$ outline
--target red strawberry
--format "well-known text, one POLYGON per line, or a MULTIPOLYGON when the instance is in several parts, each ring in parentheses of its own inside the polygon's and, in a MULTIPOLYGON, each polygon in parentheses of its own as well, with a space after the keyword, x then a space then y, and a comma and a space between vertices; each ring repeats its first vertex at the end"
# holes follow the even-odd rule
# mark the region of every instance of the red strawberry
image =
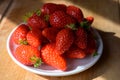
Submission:
POLYGON ((84 49, 87 47, 87 34, 85 30, 86 29, 79 27, 81 28, 77 28, 79 29, 75 32, 76 34, 75 44, 79 47, 79 48, 84 49))
POLYGON ((63 11, 65 12, 66 10, 66 6, 62 4, 57 4, 59 5, 52 3, 47 3, 43 5, 42 10, 43 13, 46 14, 50 15, 51 14, 55 12, 56 11, 60 11, 58 10, 63 11))
POLYGON ((72 30, 68 28, 64 28, 66 29, 61 29, 63 30, 59 31, 56 37, 56 49, 62 53, 60 54, 62 54, 69 49, 72 44, 74 40, 74 36, 72 30))
POLYGON ((92 33, 90 32, 88 35, 88 36, 87 40, 88 38, 87 42, 88 40, 87 44, 88 44, 86 49, 85 50, 87 54, 91 54, 95 53, 96 49, 97 45, 96 47, 96 42, 94 37, 92 33))
POLYGON ((86 20, 87 20, 89 24, 92 24, 94 20, 95 19, 91 16, 87 17, 86 16, 86 20))
POLYGON ((55 10, 56 12, 56 7, 57 5, 53 3, 48 3, 44 4, 41 11, 45 14, 52 14, 55 10))
POLYGON ((23 64, 28 65, 34 65, 34 67, 38 67, 41 63, 40 55, 40 51, 37 49, 28 45, 21 45, 17 47, 15 51, 15 55, 14 53, 15 58, 23 64))
POLYGON ((42 31, 42 35, 47 38, 50 42, 55 42, 56 38, 56 36, 59 30, 57 28, 51 27, 50 28, 46 28, 42 31))
POLYGON ((49 19, 51 20, 49 20, 51 25, 54 27, 60 28, 64 28, 66 26, 71 24, 75 24, 76 21, 64 12, 60 11, 58 11, 54 12, 53 14, 51 14, 49 19))
POLYGON ((58 4, 57 7, 59 9, 56 9, 64 12, 66 12, 67 6, 63 4, 58 4))
POLYGON ((35 14, 32 15, 32 16, 28 18, 27 22, 30 27, 39 29, 43 29, 47 27, 48 27, 48 23, 42 18, 39 16, 35 14))
POLYGON ((13 35, 13 39, 16 44, 27 44, 26 40, 26 36, 29 30, 29 27, 27 25, 23 24, 19 25, 18 28, 14 31, 13 35))
POLYGON ((43 40, 42 35, 42 34, 40 30, 34 29, 33 29, 27 33, 27 40, 29 44, 30 45, 37 48, 42 44, 42 38, 43 40))
POLYGON ((75 46, 71 46, 71 48, 65 53, 66 57, 71 58, 80 58, 81 59, 86 57, 86 55, 85 51, 75 46))
POLYGON ((56 68, 64 71, 67 69, 66 63, 65 59, 61 56, 58 54, 60 54, 59 51, 58 52, 55 48, 55 44, 48 44, 42 48, 41 51, 41 55, 43 62, 56 68))
POLYGON ((79 22, 81 22, 82 21, 84 17, 83 18, 83 14, 80 8, 79 8, 71 5, 67 7, 67 9, 66 13, 73 17, 74 18, 79 22))

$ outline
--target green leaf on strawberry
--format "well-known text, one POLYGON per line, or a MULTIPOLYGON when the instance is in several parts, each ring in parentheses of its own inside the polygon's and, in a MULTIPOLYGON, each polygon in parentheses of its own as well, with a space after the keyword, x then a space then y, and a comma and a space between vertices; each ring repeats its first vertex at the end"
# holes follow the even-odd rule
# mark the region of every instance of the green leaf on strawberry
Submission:
POLYGON ((29 17, 33 16, 33 14, 37 14, 35 15, 40 16, 41 15, 41 11, 39 10, 34 10, 36 11, 26 13, 23 17, 23 21, 26 22, 27 21, 29 17))
POLYGON ((65 26, 73 30, 77 30, 78 28, 77 29, 75 24, 69 24, 71 25, 67 25, 65 26))
POLYGON ((23 17, 23 21, 25 22, 29 19, 28 18, 32 16, 34 14, 31 12, 26 13, 23 17))
POLYGON ((49 20, 49 15, 45 15, 44 18, 44 20, 48 22, 49 20))
POLYGON ((22 39, 19 41, 21 45, 24 44, 22 45, 27 45, 28 44, 27 40, 22 40, 22 39))
POLYGON ((93 57, 97 56, 98 54, 99 53, 95 52, 93 53, 93 57))
POLYGON ((42 62, 41 58, 39 58, 35 56, 34 56, 29 59, 33 62, 35 62, 34 64, 34 68, 35 66, 36 68, 40 66, 43 62, 42 62))
POLYGON ((35 13, 36 15, 40 16, 41 15, 41 11, 40 10, 36 10, 35 13))
POLYGON ((90 23, 89 25, 88 21, 82 21, 81 23, 80 21, 80 26, 87 29, 90 28, 90 23))

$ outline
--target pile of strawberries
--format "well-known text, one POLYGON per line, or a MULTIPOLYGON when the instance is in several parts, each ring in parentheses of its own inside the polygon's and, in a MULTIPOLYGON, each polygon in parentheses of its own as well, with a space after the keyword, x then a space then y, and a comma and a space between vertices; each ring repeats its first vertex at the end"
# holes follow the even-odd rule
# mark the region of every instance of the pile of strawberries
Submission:
POLYGON ((93 21, 93 17, 84 17, 83 13, 80 8, 76 7, 72 5, 67 6, 63 4, 45 3, 40 10, 36 11, 31 14, 29 14, 29 16, 26 20, 26 24, 20 24, 16 30, 14 32, 12 37, 15 44, 19 45, 18 46, 15 50, 14 57, 23 64, 28 65, 34 65, 34 67, 38 67, 43 63, 52 66, 57 69, 64 71, 67 70, 67 64, 69 64, 66 60, 67 58, 76 59, 82 59, 89 55, 93 54, 96 50, 96 42, 94 38, 94 35, 92 30, 91 25, 93 21))

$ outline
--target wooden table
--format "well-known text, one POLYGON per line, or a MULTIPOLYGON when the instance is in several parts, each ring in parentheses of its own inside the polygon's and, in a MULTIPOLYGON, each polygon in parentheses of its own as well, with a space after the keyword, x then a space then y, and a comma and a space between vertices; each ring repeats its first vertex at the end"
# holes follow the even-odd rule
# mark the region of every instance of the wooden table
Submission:
POLYGON ((120 0, 0 0, 0 44, 0 80, 120 80, 120 61, 119 63, 120 57, 120 0), (80 7, 84 13, 85 16, 94 16, 95 20, 93 24, 93 27, 97 29, 102 37, 104 45, 104 48, 102 57, 100 59, 94 66, 87 70, 78 74, 72 75, 73 76, 59 77, 49 77, 37 75, 23 69, 14 63, 8 54, 6 47, 6 41, 9 34, 14 27, 15 29, 15 26, 22 22, 22 16, 27 12, 35 10, 41 8, 41 6, 46 2, 63 3, 67 5, 71 5, 70 4, 80 7))

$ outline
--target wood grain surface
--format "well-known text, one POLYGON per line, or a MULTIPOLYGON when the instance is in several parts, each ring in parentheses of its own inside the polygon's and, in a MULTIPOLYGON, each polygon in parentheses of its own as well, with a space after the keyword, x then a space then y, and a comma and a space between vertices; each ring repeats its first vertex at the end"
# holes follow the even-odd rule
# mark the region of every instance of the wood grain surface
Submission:
MULTIPOLYGON (((119 67, 120 69, 120 64, 119 59, 120 61, 120 1, 118 0, 13 0, 13 1, 9 7, 8 11, 5 14, 5 15, 1 21, 0 26, 0 80, 119 80, 120 72, 119 67), (81 8, 83 12, 85 17, 88 16, 94 16, 95 20, 93 24, 93 27, 96 28, 102 37, 104 45, 104 47, 103 54, 98 62, 92 67, 85 71, 74 75, 63 77, 52 77, 37 75, 23 69, 13 62, 9 55, 8 54, 6 47, 6 41, 9 34, 15 26, 22 22, 22 17, 25 13, 41 8, 42 5, 47 2, 60 3, 68 5, 72 5, 70 4, 77 6, 81 8)), ((7 5, 2 6, 2 1, 0 1, 0 15, 3 15, 3 11, 7 8, 7 5), (2 13, 1 11, 2 9, 2 13)), ((7 4, 10 0, 4 2, 3 3, 6 4, 7 4)))
POLYGON ((2 19, 5 15, 5 14, 10 6, 13 0, 0 0, 0 22, 2 19))

